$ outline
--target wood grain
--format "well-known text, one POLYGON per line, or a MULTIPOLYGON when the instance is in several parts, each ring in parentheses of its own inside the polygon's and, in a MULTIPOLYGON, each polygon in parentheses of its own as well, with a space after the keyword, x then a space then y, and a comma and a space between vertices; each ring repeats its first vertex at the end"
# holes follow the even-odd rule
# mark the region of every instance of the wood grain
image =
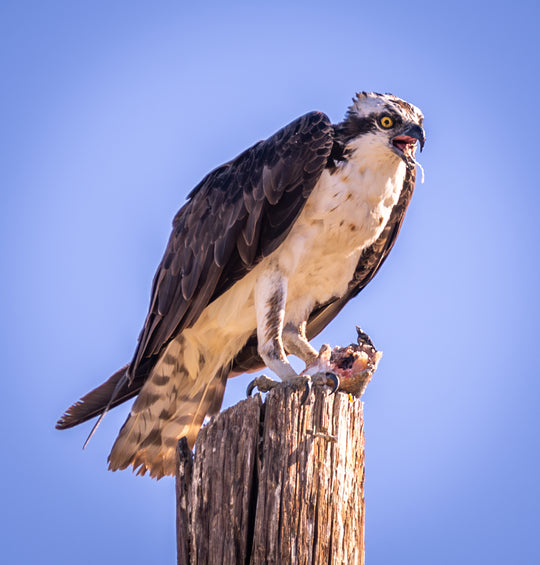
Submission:
POLYGON ((195 445, 192 466, 184 447, 180 449, 177 483, 177 504, 178 564, 287 564, 364 564, 364 440, 362 402, 343 393, 331 395, 317 387, 304 404, 299 404, 302 393, 286 387, 279 387, 267 394, 264 404, 259 396, 245 400, 214 418, 200 433, 195 445))

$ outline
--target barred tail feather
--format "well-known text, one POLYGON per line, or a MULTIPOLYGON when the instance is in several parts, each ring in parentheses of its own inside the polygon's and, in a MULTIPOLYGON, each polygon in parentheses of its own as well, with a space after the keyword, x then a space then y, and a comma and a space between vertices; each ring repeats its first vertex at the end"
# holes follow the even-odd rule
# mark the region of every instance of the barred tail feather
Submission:
POLYGON ((131 465, 142 476, 148 471, 151 476, 158 479, 164 475, 175 475, 176 452, 177 441, 185 435, 191 448, 205 417, 217 413, 221 407, 226 381, 230 371, 231 364, 220 359, 207 358, 196 345, 180 336, 171 342, 155 366, 132 407, 131 412, 122 428, 109 456, 109 469, 114 470, 124 469, 131 465))

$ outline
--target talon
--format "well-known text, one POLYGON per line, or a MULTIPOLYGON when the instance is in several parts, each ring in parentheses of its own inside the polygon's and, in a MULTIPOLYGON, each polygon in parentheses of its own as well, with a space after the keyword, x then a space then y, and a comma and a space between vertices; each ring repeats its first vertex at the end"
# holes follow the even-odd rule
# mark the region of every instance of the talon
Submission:
POLYGON ((309 398, 311 391, 312 382, 310 378, 306 378, 304 386, 304 391, 300 401, 300 405, 304 405, 308 398, 309 398))
POLYGON ((263 393, 268 392, 280 384, 278 381, 275 381, 264 375, 260 375, 262 376, 257 377, 250 382, 246 390, 246 396, 251 397, 252 393, 255 388, 259 388, 259 392, 263 393))
POLYGON ((246 390, 246 395, 247 397, 251 397, 253 391, 256 387, 257 386, 255 380, 256 382, 256 378, 249 383, 249 384, 246 390))
POLYGON ((337 374, 331 371, 326 371, 322 372, 319 372, 312 375, 312 381, 313 385, 320 386, 327 386, 331 388, 329 394, 333 394, 339 389, 341 382, 337 374))
POLYGON ((331 372, 326 372, 327 381, 327 385, 330 380, 332 384, 331 386, 330 395, 336 393, 340 385, 340 380, 338 376, 335 373, 331 372))

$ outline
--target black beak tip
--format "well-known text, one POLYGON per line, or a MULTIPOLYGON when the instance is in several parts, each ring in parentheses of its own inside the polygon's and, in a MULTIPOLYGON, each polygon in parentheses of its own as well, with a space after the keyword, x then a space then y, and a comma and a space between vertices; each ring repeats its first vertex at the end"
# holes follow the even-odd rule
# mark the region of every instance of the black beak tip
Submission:
POLYGON ((420 152, 422 152, 424 147, 425 141, 425 134, 422 128, 419 128, 417 135, 413 136, 418 140, 420 147, 420 152))
POLYGON ((420 145, 420 151, 422 152, 425 142, 426 138, 425 137, 425 133, 423 129, 420 125, 416 124, 411 124, 403 133, 406 135, 408 135, 417 139, 420 145))
POLYGON ((420 130, 421 134, 419 142, 420 142, 420 150, 422 153, 426 139, 425 133, 424 129, 420 126, 420 130))

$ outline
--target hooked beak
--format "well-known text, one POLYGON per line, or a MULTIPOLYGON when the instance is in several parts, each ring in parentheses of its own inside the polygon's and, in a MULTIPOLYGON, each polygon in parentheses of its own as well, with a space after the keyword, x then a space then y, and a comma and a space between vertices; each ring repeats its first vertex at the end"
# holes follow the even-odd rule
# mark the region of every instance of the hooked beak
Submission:
POLYGON ((407 126, 406 126, 401 135, 395 137, 392 141, 395 144, 394 142, 400 142, 404 141, 407 143, 416 143, 417 140, 420 144, 420 148, 421 152, 425 143, 425 133, 422 127, 416 124, 412 124, 407 126))
POLYGON ((425 134, 423 128, 416 124, 411 124, 405 126, 405 127, 401 134, 392 138, 391 142, 395 152, 401 157, 406 160, 412 159, 413 161, 417 142, 420 142, 420 150, 422 151, 425 141, 425 134))

